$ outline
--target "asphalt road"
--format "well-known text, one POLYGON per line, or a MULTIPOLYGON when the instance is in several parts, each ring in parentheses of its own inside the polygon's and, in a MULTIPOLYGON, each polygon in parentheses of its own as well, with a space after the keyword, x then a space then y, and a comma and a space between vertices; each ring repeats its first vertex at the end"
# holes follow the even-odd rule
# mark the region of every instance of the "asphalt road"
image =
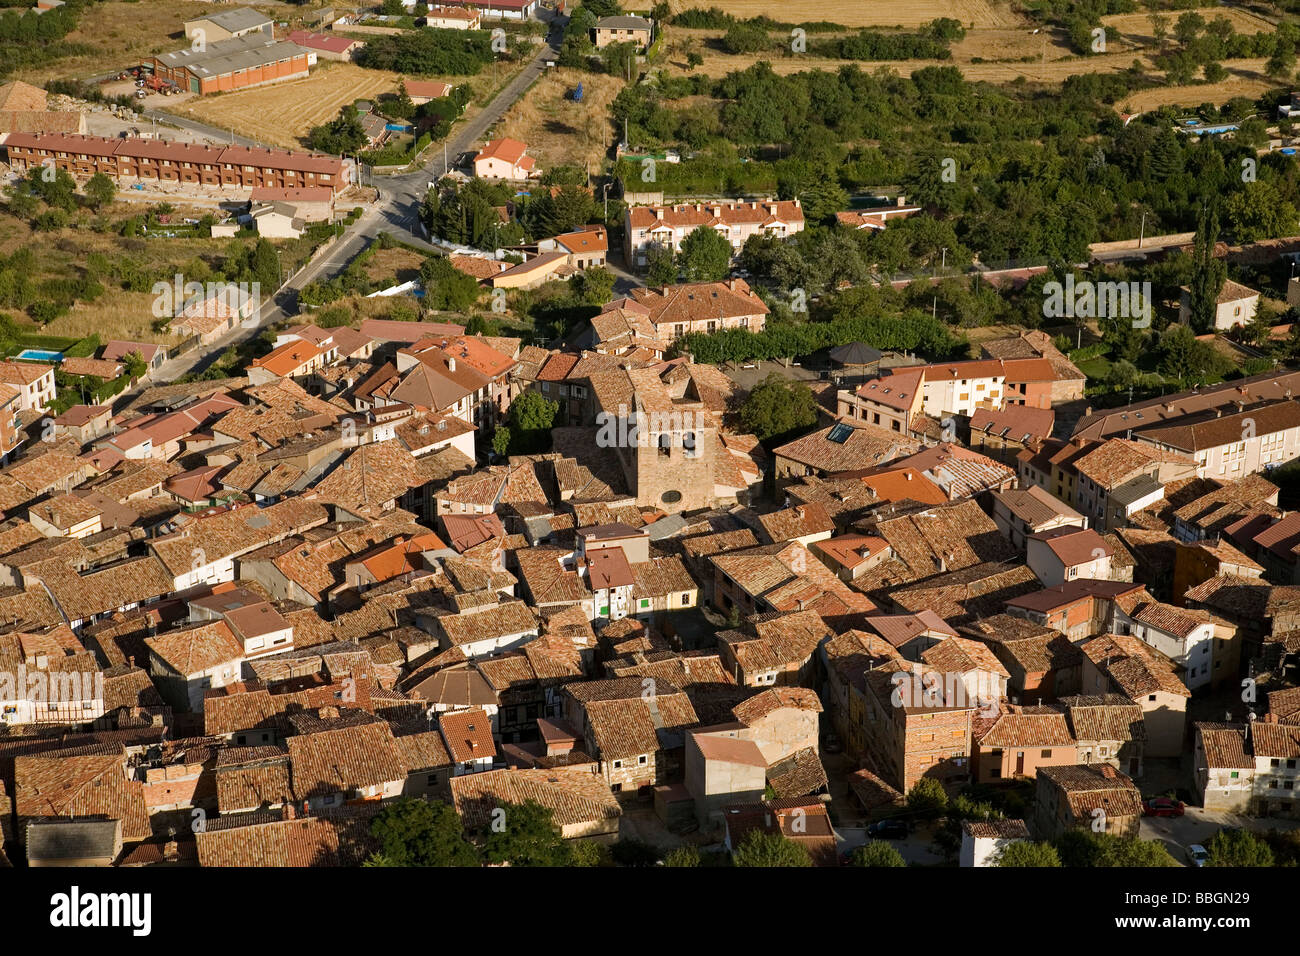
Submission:
MULTIPOLYGON (((366 177, 379 193, 379 198, 328 250, 295 275, 275 297, 263 303, 255 322, 246 322, 206 348, 194 350, 165 363, 152 377, 152 382, 169 382, 188 373, 203 371, 229 347, 259 334, 264 328, 283 322, 298 313, 297 292, 308 283, 338 275, 381 231, 393 234, 404 242, 433 251, 435 247, 423 240, 418 221, 418 212, 430 182, 435 182, 447 173, 442 150, 435 150, 433 159, 417 171, 395 175, 366 177)), ((526 92, 546 68, 546 61, 558 55, 562 33, 558 25, 553 24, 546 43, 541 45, 535 56, 484 109, 456 130, 446 143, 447 162, 452 165, 458 156, 476 147, 489 131, 526 92)), ((204 135, 228 138, 228 133, 183 117, 159 113, 156 118, 204 135)), ((119 401, 126 401, 137 389, 126 391, 119 401)), ((238 137, 235 142, 250 145, 261 145, 238 137)))

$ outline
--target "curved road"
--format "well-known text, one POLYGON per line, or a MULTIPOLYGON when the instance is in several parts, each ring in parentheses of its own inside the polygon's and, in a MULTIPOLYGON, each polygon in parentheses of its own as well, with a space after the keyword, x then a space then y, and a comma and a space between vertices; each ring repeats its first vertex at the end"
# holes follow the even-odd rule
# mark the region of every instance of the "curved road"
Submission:
MULTIPOLYGON (((339 274, 381 232, 401 235, 402 241, 432 250, 418 232, 418 211, 429 184, 446 175, 442 150, 435 150, 436 156, 418 171, 390 176, 374 176, 369 181, 379 192, 379 199, 337 239, 331 249, 298 272, 274 298, 263 303, 256 323, 242 325, 206 348, 194 350, 169 361, 153 374, 152 382, 167 382, 193 371, 201 371, 227 348, 297 313, 296 292, 308 283, 339 274)), ((562 36, 560 24, 553 20, 547 40, 519 74, 480 112, 456 130, 446 142, 446 156, 450 162, 485 138, 486 133, 526 92, 546 68, 545 63, 558 55, 562 36)), ((200 125, 166 113, 166 121, 189 129, 200 125)), ((136 388, 123 393, 122 399, 136 392, 136 388)), ((212 132, 204 126, 200 132, 212 132)))

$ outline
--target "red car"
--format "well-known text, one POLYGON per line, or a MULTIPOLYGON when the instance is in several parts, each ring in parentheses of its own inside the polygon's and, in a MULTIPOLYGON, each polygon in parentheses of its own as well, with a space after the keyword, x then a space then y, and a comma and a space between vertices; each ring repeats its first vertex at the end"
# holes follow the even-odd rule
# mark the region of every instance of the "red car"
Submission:
POLYGON ((1153 817, 1180 817, 1184 815, 1185 807, 1181 801, 1167 797, 1158 797, 1147 800, 1144 805, 1144 816, 1153 817))

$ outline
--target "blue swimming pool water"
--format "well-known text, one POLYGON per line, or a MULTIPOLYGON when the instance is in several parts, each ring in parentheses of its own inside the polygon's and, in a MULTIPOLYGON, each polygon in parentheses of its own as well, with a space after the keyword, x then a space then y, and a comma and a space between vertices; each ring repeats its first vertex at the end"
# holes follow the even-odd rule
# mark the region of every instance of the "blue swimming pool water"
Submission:
POLYGON ((63 355, 61 352, 28 348, 23 350, 14 357, 21 359, 35 361, 61 362, 63 355))

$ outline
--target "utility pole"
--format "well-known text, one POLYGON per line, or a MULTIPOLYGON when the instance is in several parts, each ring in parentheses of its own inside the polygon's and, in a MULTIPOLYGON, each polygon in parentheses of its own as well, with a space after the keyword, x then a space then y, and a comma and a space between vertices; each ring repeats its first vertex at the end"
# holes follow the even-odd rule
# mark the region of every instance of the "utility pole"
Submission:
POLYGON ((1141 219, 1139 240, 1138 241, 1138 248, 1141 249, 1144 241, 1144 231, 1146 212, 1143 211, 1141 219))

